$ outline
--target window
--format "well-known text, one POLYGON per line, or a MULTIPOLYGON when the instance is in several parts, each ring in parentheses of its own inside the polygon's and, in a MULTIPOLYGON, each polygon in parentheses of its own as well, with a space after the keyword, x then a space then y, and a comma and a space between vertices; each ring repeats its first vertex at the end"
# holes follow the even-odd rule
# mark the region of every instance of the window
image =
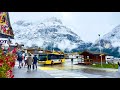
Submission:
POLYGON ((89 56, 87 56, 87 59, 89 59, 89 56))
POLYGON ((47 55, 38 55, 39 60, 42 61, 46 61, 47 59, 47 55))
POLYGON ((49 60, 54 59, 63 59, 64 57, 64 55, 60 55, 50 54, 48 56, 49 60))

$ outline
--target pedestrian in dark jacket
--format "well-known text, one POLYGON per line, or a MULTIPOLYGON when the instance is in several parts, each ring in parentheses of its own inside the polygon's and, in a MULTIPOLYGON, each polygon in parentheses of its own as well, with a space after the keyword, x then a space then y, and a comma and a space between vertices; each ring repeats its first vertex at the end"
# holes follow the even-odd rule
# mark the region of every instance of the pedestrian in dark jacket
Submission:
POLYGON ((71 64, 73 64, 73 58, 71 58, 71 64))
POLYGON ((22 52, 19 50, 17 53, 17 59, 19 63, 18 69, 19 68, 23 67, 22 66, 22 52))
POLYGON ((120 72, 120 63, 118 61, 118 72, 120 72))
POLYGON ((33 71, 34 69, 34 65, 36 68, 37 71, 37 62, 38 60, 37 55, 34 55, 33 60, 33 71))
POLYGON ((120 66, 120 63, 118 61, 118 66, 120 66))

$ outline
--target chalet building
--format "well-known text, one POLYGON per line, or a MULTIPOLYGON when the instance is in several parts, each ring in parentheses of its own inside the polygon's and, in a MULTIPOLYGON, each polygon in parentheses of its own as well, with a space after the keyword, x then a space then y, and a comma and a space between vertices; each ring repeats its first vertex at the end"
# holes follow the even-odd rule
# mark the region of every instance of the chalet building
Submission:
POLYGON ((82 64, 90 64, 97 63, 101 63, 101 55, 102 55, 102 63, 106 63, 106 61, 105 56, 108 54, 103 54, 104 53, 100 54, 100 53, 97 52, 85 51, 80 54, 81 60, 77 63, 82 64))

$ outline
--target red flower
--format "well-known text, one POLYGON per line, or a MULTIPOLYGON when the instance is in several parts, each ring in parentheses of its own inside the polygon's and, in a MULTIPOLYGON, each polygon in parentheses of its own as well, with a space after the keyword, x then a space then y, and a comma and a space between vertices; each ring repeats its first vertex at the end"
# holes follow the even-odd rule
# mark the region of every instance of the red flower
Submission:
POLYGON ((2 52, 2 55, 4 55, 4 52, 2 52))
POLYGON ((4 60, 0 59, 0 63, 3 63, 3 61, 4 60))
POLYGON ((13 62, 11 62, 10 67, 14 67, 15 63, 13 62))
POLYGON ((15 77, 12 75, 12 70, 8 70, 6 73, 7 78, 15 77))
MULTIPOLYGON (((7 54, 4 54, 3 51, 1 51, 2 55, 0 55, 0 67, 6 69, 4 70, 4 73, 6 76, 5 76, 6 78, 14 78, 14 76, 13 73, 11 69, 15 66, 15 61, 17 57, 17 55, 13 53, 7 53, 7 54), (8 71, 6 72, 7 69, 8 71), (8 69, 9 69, 9 70, 8 69)), ((0 78, 4 76, 0 73, 0 78)), ((9 49, 8 49, 9 50, 9 49)))
POLYGON ((0 67, 2 67, 3 63, 0 63, 0 67))
POLYGON ((8 61, 9 59, 9 57, 6 57, 5 60, 8 61))
POLYGON ((17 58, 16 57, 12 57, 12 59, 14 62, 17 58))
POLYGON ((8 51, 10 51, 10 47, 9 46, 8 51))
POLYGON ((17 51, 15 47, 12 51, 12 53, 16 53, 17 51))
POLYGON ((9 62, 7 62, 7 64, 10 68, 11 67, 11 63, 9 62))
POLYGON ((9 79, 10 75, 10 71, 7 71, 6 74, 6 75, 9 79))
POLYGON ((14 74, 13 76, 12 74, 10 78, 14 78, 14 74))

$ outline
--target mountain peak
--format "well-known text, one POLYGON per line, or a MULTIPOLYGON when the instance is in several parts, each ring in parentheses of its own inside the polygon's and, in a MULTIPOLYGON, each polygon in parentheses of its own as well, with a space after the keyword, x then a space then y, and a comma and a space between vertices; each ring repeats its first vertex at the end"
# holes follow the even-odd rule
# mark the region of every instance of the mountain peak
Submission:
POLYGON ((35 46, 32 44, 35 44, 40 47, 49 48, 57 48, 61 50, 70 50, 74 48, 79 47, 77 46, 83 43, 83 42, 77 34, 72 31, 71 30, 71 29, 66 27, 66 26, 63 25, 61 20, 56 18, 57 17, 50 17, 52 18, 48 18, 43 21, 42 20, 38 22, 37 20, 37 22, 21 21, 21 20, 17 22, 14 24, 13 25, 13 29, 15 34, 15 38, 18 42, 22 42, 26 45, 24 46, 35 46), (26 32, 23 32, 24 31, 26 32))
POLYGON ((32 25, 32 22, 23 20, 18 20, 20 21, 17 21, 14 23, 13 24, 25 26, 32 25))
POLYGON ((60 24, 62 24, 62 21, 59 19, 55 17, 51 17, 46 19, 45 18, 44 22, 51 22, 55 23, 56 22, 60 24))
POLYGON ((103 39, 109 40, 110 39, 113 41, 119 40, 120 38, 120 25, 119 25, 115 27, 112 31, 108 33, 103 36, 103 39))
MULTIPOLYGON (((111 47, 115 47, 120 46, 120 25, 117 26, 111 30, 111 31, 106 34, 101 38, 100 42, 102 46, 109 46, 109 49, 111 47)), ((99 40, 98 42, 97 40, 95 44, 99 44, 99 40)))

